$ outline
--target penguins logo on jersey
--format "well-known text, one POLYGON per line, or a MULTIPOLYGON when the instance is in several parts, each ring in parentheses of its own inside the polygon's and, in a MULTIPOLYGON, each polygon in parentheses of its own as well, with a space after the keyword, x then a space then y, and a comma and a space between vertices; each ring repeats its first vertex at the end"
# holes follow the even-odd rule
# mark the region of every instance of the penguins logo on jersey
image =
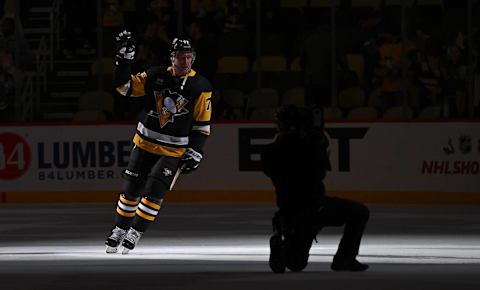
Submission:
POLYGON ((159 121, 162 128, 169 123, 173 123, 175 117, 189 113, 189 112, 185 107, 188 102, 184 97, 176 92, 173 92, 168 89, 165 89, 160 92, 154 91, 156 101, 157 111, 159 115, 159 121))

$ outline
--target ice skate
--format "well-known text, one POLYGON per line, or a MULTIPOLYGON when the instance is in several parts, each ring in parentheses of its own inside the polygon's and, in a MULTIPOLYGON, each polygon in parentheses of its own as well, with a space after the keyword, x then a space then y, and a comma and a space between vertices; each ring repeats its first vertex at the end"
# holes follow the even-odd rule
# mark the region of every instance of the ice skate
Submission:
POLYGON ((269 265, 271 269, 274 273, 285 273, 286 261, 284 246, 284 241, 283 243, 282 235, 278 233, 275 233, 270 239, 270 250, 269 265))
POLYGON ((118 249, 119 246, 122 242, 124 238, 127 233, 127 231, 116 226, 116 227, 112 229, 112 231, 110 235, 105 242, 106 246, 106 253, 117 253, 118 249))
POLYGON ((144 232, 140 232, 132 228, 130 228, 124 239, 122 243, 123 249, 122 254, 128 254, 130 250, 133 250, 143 233, 144 232))

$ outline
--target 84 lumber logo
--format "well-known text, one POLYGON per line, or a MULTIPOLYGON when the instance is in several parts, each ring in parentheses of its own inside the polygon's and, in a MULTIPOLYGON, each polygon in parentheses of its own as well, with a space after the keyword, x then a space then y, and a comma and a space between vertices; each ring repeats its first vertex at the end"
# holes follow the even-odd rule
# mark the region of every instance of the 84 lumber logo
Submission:
POLYGON ((20 136, 16 134, 12 133, 2 133, 0 136, 0 180, 14 180, 22 176, 28 169, 30 165, 31 158, 31 154, 29 146, 27 142, 20 136))

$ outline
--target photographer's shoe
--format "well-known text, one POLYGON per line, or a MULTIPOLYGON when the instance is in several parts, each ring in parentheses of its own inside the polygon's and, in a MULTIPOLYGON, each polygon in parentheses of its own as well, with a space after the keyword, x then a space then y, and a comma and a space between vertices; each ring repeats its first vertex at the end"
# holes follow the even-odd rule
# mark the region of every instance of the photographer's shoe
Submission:
POLYGON ((337 259, 334 258, 330 268, 334 271, 348 271, 359 272, 367 270, 370 267, 366 264, 362 263, 355 259, 341 259, 337 258, 337 259))

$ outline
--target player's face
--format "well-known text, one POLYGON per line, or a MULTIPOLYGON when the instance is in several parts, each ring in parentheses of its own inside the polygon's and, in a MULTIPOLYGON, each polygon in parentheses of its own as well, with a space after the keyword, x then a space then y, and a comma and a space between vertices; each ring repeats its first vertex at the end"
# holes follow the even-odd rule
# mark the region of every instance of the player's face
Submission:
POLYGON ((173 58, 173 66, 176 75, 183 75, 187 74, 190 70, 192 65, 193 59, 193 53, 191 52, 186 52, 178 51, 180 52, 176 52, 175 56, 173 58))

